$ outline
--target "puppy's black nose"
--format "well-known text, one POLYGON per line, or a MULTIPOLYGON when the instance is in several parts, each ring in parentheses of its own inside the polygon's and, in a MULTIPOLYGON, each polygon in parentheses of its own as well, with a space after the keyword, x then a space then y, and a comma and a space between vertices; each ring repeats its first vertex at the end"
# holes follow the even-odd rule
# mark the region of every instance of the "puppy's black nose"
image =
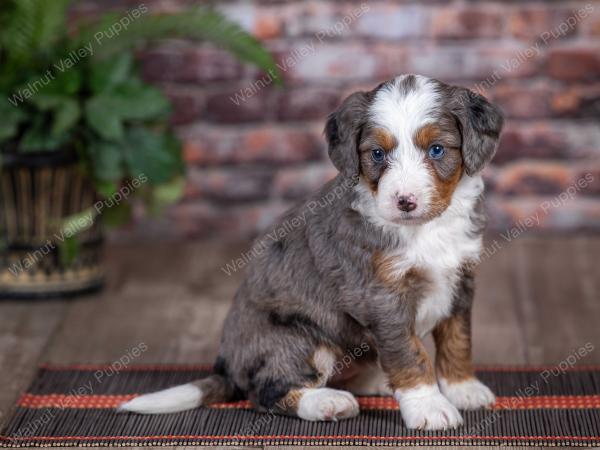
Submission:
POLYGON ((413 211, 417 206, 414 195, 411 194, 411 195, 404 196, 406 195, 400 196, 398 198, 397 206, 401 211, 408 212, 413 211))

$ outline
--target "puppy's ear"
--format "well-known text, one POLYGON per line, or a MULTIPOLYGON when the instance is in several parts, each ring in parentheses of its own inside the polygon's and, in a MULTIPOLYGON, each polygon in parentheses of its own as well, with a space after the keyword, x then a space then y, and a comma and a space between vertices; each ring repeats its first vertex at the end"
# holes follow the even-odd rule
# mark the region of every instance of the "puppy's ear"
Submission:
POLYGON ((357 179, 359 171, 358 138, 362 127, 366 121, 368 102, 367 93, 363 92, 355 92, 345 99, 341 106, 335 111, 329 115, 325 128, 325 134, 328 145, 328 154, 335 167, 345 176, 349 178, 357 179))
POLYGON ((466 173, 470 176, 480 171, 493 157, 496 151, 504 119, 501 110, 490 102, 484 97, 470 90, 460 87, 456 87, 451 104, 453 113, 457 118, 460 125, 462 136, 462 154, 466 173))

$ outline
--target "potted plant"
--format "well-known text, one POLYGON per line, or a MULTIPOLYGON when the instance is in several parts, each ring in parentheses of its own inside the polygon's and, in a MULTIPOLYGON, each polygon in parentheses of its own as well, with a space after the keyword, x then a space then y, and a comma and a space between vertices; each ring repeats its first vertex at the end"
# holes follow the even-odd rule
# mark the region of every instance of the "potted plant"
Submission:
POLYGON ((170 103, 161 92, 140 79, 133 55, 134 50, 153 40, 168 37, 183 37, 209 41, 227 50, 243 61, 252 63, 264 70, 277 73, 272 57, 253 37, 215 11, 196 7, 179 13, 154 15, 142 4, 125 14, 107 14, 97 21, 79 24, 70 32, 67 26, 68 0, 5 0, 0 5, 0 173, 0 297, 38 297, 73 295, 97 289, 102 285, 102 223, 117 224, 128 220, 130 195, 140 196, 152 210, 177 199, 181 189, 184 169, 179 142, 169 128, 170 103))

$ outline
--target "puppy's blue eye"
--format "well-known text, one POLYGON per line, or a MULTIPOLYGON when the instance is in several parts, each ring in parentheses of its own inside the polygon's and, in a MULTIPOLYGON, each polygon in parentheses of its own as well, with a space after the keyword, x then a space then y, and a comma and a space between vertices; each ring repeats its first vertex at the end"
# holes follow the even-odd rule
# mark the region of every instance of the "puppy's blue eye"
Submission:
POLYGON ((372 158, 374 162, 380 163, 384 161, 385 159, 385 152, 380 148, 375 148, 377 149, 372 150, 372 158))
POLYGON ((444 147, 438 144, 435 144, 430 146, 428 151, 430 158, 435 159, 439 159, 443 156, 445 152, 444 147))

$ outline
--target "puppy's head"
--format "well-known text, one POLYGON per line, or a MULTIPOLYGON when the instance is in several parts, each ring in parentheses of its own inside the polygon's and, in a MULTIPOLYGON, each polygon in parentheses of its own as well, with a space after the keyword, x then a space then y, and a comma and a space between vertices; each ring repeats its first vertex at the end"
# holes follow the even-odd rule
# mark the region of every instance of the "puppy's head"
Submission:
POLYGON ((495 153, 503 121, 501 111, 481 96, 465 88, 447 85, 439 81, 415 75, 404 75, 382 84, 371 92, 357 92, 349 96, 338 109, 329 116, 325 130, 330 158, 338 170, 347 177, 357 177, 371 189, 377 214, 385 220, 396 223, 422 223, 437 217, 448 207, 456 187, 463 176, 471 176, 479 172, 495 153))

